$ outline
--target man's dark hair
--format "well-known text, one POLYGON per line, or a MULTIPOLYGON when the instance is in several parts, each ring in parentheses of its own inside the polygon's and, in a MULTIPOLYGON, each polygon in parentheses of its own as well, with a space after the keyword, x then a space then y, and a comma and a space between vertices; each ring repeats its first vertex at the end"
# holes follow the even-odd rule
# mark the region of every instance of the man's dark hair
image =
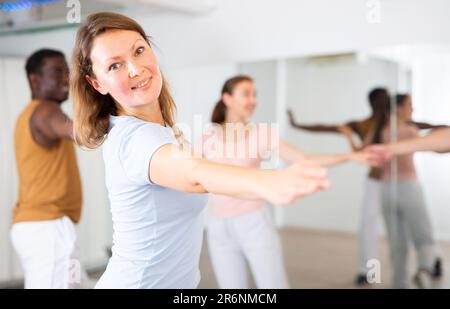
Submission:
POLYGON ((387 109, 389 105, 390 101, 390 96, 388 90, 385 88, 375 88, 369 92, 369 102, 373 111, 376 112, 380 112, 387 109))
POLYGON ((64 57, 64 55, 61 51, 49 49, 40 49, 29 56, 26 62, 25 69, 27 74, 27 78, 30 74, 40 74, 41 72, 42 66, 44 65, 45 59, 55 57, 64 57))

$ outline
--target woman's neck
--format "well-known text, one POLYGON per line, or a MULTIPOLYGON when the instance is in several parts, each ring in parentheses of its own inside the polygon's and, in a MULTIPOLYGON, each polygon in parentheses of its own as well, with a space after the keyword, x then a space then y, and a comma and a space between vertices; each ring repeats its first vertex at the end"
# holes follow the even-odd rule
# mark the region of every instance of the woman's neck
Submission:
POLYGON ((137 118, 148 122, 157 123, 163 126, 166 125, 158 102, 150 104, 141 106, 142 107, 130 108, 124 108, 122 105, 118 104, 117 114, 120 116, 124 116, 124 115, 136 117, 137 118))
MULTIPOLYGON (((224 122, 221 124, 223 134, 224 142, 228 140, 230 137, 236 139, 236 134, 239 135, 243 133, 246 134, 248 128, 247 125, 247 121, 245 118, 233 117, 229 117, 228 114, 224 122)), ((234 140, 235 142, 238 140, 234 140)))
POLYGON ((397 117, 397 125, 399 126, 408 124, 411 121, 402 117, 397 117))
POLYGON ((240 123, 245 124, 247 123, 247 119, 245 117, 241 116, 228 112, 227 113, 225 119, 225 123, 231 123, 236 124, 240 123))

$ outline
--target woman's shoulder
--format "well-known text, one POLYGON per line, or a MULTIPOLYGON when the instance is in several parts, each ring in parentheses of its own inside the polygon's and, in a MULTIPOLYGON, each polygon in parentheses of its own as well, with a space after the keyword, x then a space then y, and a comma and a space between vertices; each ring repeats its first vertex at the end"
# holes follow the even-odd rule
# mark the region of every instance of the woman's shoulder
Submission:
POLYGON ((110 122, 112 126, 141 126, 145 125, 156 126, 162 126, 159 124, 147 121, 137 118, 133 116, 124 115, 122 116, 112 116, 111 114, 110 118, 110 122))
MULTIPOLYGON (((398 139, 404 139, 416 137, 419 133, 419 132, 418 128, 414 125, 408 124, 401 124, 403 125, 399 125, 395 128, 396 134, 398 139)), ((388 125, 383 130, 383 135, 385 138, 389 137, 392 132, 391 130, 394 129, 393 127, 388 125)))
POLYGON ((111 141, 113 140, 120 141, 124 140, 128 142, 135 141, 139 143, 143 140, 164 138, 164 139, 173 137, 173 131, 171 128, 165 127, 157 123, 150 122, 139 119, 135 117, 129 116, 112 116, 110 121, 111 125, 107 140, 111 141))
POLYGON ((146 128, 150 130, 166 130, 167 128, 157 123, 142 120, 132 116, 110 116, 111 129, 119 129, 124 132, 131 134, 133 134, 137 129, 142 128, 146 128))
POLYGON ((418 135, 420 130, 417 125, 416 125, 412 123, 409 123, 404 126, 405 133, 411 135, 411 136, 415 136, 418 135))

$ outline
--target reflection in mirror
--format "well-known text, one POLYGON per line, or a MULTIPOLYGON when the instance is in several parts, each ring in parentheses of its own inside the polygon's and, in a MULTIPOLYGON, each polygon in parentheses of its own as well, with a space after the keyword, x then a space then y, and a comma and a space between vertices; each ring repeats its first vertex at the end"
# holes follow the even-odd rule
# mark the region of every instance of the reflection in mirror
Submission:
MULTIPOLYGON (((285 134, 292 140, 313 152, 339 152, 351 149, 357 150, 379 140, 376 129, 383 124, 391 90, 396 87, 398 64, 394 61, 362 53, 351 53, 347 54, 288 60, 287 109, 291 110, 291 126, 285 134)), ((381 170, 357 164, 348 164, 330 169, 333 186, 329 191, 300 202, 298 206, 286 209, 287 224, 325 233, 320 246, 324 246, 315 254, 324 258, 319 262, 327 267, 327 272, 333 280, 325 280, 321 284, 336 284, 342 287, 353 287, 355 283, 359 285, 374 283, 376 287, 384 287, 388 277, 378 251, 378 232, 383 227, 379 213, 380 208, 381 170), (320 250, 334 245, 334 260, 329 260, 320 250)))
MULTIPOLYGON (((392 269, 392 286, 398 288, 417 287, 421 288, 444 287, 449 285, 442 276, 445 263, 445 244, 441 244, 437 240, 448 240, 447 231, 448 222, 442 224, 448 214, 441 197, 448 198, 448 190, 442 187, 442 172, 450 163, 448 155, 424 154, 415 155, 411 153, 396 157, 384 166, 383 177, 384 183, 382 209, 388 236, 392 269), (413 251, 416 262, 411 264, 409 256, 413 251)), ((402 67, 410 70, 412 79, 410 92, 404 86, 403 70, 399 70, 397 92, 391 99, 390 122, 382 129, 383 142, 406 140, 441 129, 450 123, 447 103, 449 98, 447 87, 443 87, 449 78, 448 63, 448 49, 444 46, 398 46, 400 47, 385 48, 374 52, 387 58, 396 59, 402 67)))
MULTIPOLYGON (((275 221, 279 227, 290 281, 293 287, 342 287, 403 288, 448 287, 448 281, 444 276, 449 254, 448 210, 445 201, 450 197, 445 185, 444 169, 449 166, 449 155, 432 153, 419 153, 395 157, 378 168, 350 163, 329 169, 333 186, 330 190, 304 199, 283 210, 274 209, 275 221), (308 269, 318 269, 317 273, 328 274, 315 280, 304 279, 308 269), (326 252, 333 251, 332 259, 326 252)), ((398 46, 387 48, 336 55, 325 55, 260 63, 246 63, 239 66, 240 72, 250 74, 268 96, 259 93, 258 102, 271 111, 265 118, 269 121, 275 118, 280 127, 280 131, 287 141, 309 153, 334 153, 360 149, 372 144, 387 143, 428 134, 450 123, 449 92, 445 86, 450 76, 449 50, 441 46, 398 46), (271 84, 266 82, 268 78, 276 79, 271 84)))

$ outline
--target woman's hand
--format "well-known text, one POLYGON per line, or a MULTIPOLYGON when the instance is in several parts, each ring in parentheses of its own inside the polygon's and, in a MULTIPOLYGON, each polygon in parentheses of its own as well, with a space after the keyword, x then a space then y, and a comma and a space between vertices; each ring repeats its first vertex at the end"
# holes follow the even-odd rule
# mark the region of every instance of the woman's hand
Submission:
POLYGON ((295 126, 296 123, 295 122, 294 116, 291 110, 287 110, 288 117, 289 121, 292 126, 295 126))
POLYGON ((391 145, 389 144, 375 144, 373 145, 367 146, 365 149, 366 151, 377 155, 385 162, 390 161, 394 155, 394 152, 391 145))
POLYGON ((361 151, 358 151, 350 153, 350 155, 349 159, 355 162, 356 162, 369 165, 374 167, 378 167, 382 165, 385 161, 385 159, 383 155, 379 153, 372 151, 365 150, 361 151))
POLYGON ((353 131, 348 125, 341 125, 337 127, 337 130, 342 134, 348 137, 353 137, 354 132, 353 131))
POLYGON ((357 145, 357 144, 354 139, 354 132, 352 128, 348 125, 341 125, 337 127, 337 131, 341 133, 349 142, 351 146, 353 151, 356 151, 361 150, 361 147, 357 145))
POLYGON ((276 205, 284 205, 289 204, 300 198, 328 188, 330 184, 327 177, 326 169, 314 163, 307 161, 303 161, 292 165, 285 169, 279 170, 261 170, 262 173, 262 177, 258 178, 259 195, 264 199, 276 205))

